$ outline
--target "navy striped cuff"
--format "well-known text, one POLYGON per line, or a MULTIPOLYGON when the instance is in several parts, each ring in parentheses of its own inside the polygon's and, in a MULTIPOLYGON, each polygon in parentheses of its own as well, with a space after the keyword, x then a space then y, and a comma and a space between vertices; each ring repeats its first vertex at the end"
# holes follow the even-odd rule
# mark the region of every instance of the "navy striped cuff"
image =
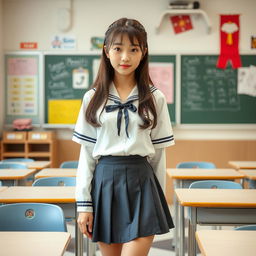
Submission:
POLYGON ((77 207, 92 207, 93 206, 92 201, 76 201, 77 207))
POLYGON ((174 139, 173 135, 170 136, 158 139, 156 139, 152 140, 152 143, 155 144, 165 143, 171 141, 175 140, 174 139))
POLYGON ((77 138, 88 142, 95 143, 96 143, 96 139, 93 138, 88 136, 83 135, 75 131, 74 130, 73 136, 77 137, 77 138))

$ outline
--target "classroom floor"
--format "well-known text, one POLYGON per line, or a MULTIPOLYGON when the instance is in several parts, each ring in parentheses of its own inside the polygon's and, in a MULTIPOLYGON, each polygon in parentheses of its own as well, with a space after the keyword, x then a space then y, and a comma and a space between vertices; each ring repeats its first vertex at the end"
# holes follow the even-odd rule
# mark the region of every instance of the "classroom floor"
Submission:
MULTIPOLYGON (((159 235, 155 236, 153 244, 148 255, 149 256, 174 256, 175 254, 174 248, 172 246, 172 241, 174 233, 172 229, 169 233, 163 235, 159 235)), ((73 222, 72 224, 68 224, 68 230, 72 235, 72 240, 64 255, 65 256, 74 256, 74 239, 75 227, 73 222)), ((96 256, 102 256, 102 255, 98 249, 96 252, 96 256)), ((170 210, 173 217, 173 207, 170 207, 170 210)), ((198 229, 205 229, 203 228, 209 229, 209 227, 201 227, 198 229)), ((201 255, 198 251, 197 256, 201 255)), ((83 254, 86 255, 86 253, 83 254)))

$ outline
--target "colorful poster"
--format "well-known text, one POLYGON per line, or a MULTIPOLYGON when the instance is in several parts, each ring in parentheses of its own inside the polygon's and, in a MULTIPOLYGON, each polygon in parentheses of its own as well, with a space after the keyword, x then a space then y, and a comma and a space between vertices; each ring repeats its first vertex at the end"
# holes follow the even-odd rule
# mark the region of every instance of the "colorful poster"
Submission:
POLYGON ((19 57, 15 58, 9 58, 7 62, 7 114, 15 116, 26 115, 38 115, 37 101, 38 71, 38 66, 37 59, 33 57, 19 57))
POLYGON ((49 119, 48 123, 51 124, 75 124, 77 119, 78 115, 81 105, 81 100, 79 99, 71 100, 73 99, 67 99, 65 100, 49 100, 48 103, 48 119, 49 119))
POLYGON ((154 85, 155 86, 161 90, 164 94, 166 98, 168 104, 170 104, 174 103, 174 84, 173 63, 150 63, 149 66, 149 73, 154 85))

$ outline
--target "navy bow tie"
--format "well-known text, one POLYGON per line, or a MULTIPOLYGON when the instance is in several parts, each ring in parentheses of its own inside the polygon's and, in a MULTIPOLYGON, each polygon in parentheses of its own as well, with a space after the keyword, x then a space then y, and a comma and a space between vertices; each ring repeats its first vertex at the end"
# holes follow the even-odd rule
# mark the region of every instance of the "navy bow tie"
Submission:
POLYGON ((118 136, 120 136, 121 123, 122 119, 122 114, 124 111, 125 125, 125 129, 127 137, 129 138, 128 132, 129 118, 128 109, 133 112, 136 112, 137 110, 136 106, 135 106, 132 104, 133 100, 132 100, 122 104, 122 103, 118 101, 114 101, 116 105, 109 105, 105 107, 106 111, 107 112, 111 112, 116 110, 119 109, 117 116, 117 122, 118 136))

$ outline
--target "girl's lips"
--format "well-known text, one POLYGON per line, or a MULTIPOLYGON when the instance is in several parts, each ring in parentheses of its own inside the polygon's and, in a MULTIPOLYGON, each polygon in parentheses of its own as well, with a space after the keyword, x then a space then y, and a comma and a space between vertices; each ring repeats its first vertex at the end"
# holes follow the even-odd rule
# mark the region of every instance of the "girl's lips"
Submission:
POLYGON ((128 68, 132 65, 120 65, 121 68, 128 68))

